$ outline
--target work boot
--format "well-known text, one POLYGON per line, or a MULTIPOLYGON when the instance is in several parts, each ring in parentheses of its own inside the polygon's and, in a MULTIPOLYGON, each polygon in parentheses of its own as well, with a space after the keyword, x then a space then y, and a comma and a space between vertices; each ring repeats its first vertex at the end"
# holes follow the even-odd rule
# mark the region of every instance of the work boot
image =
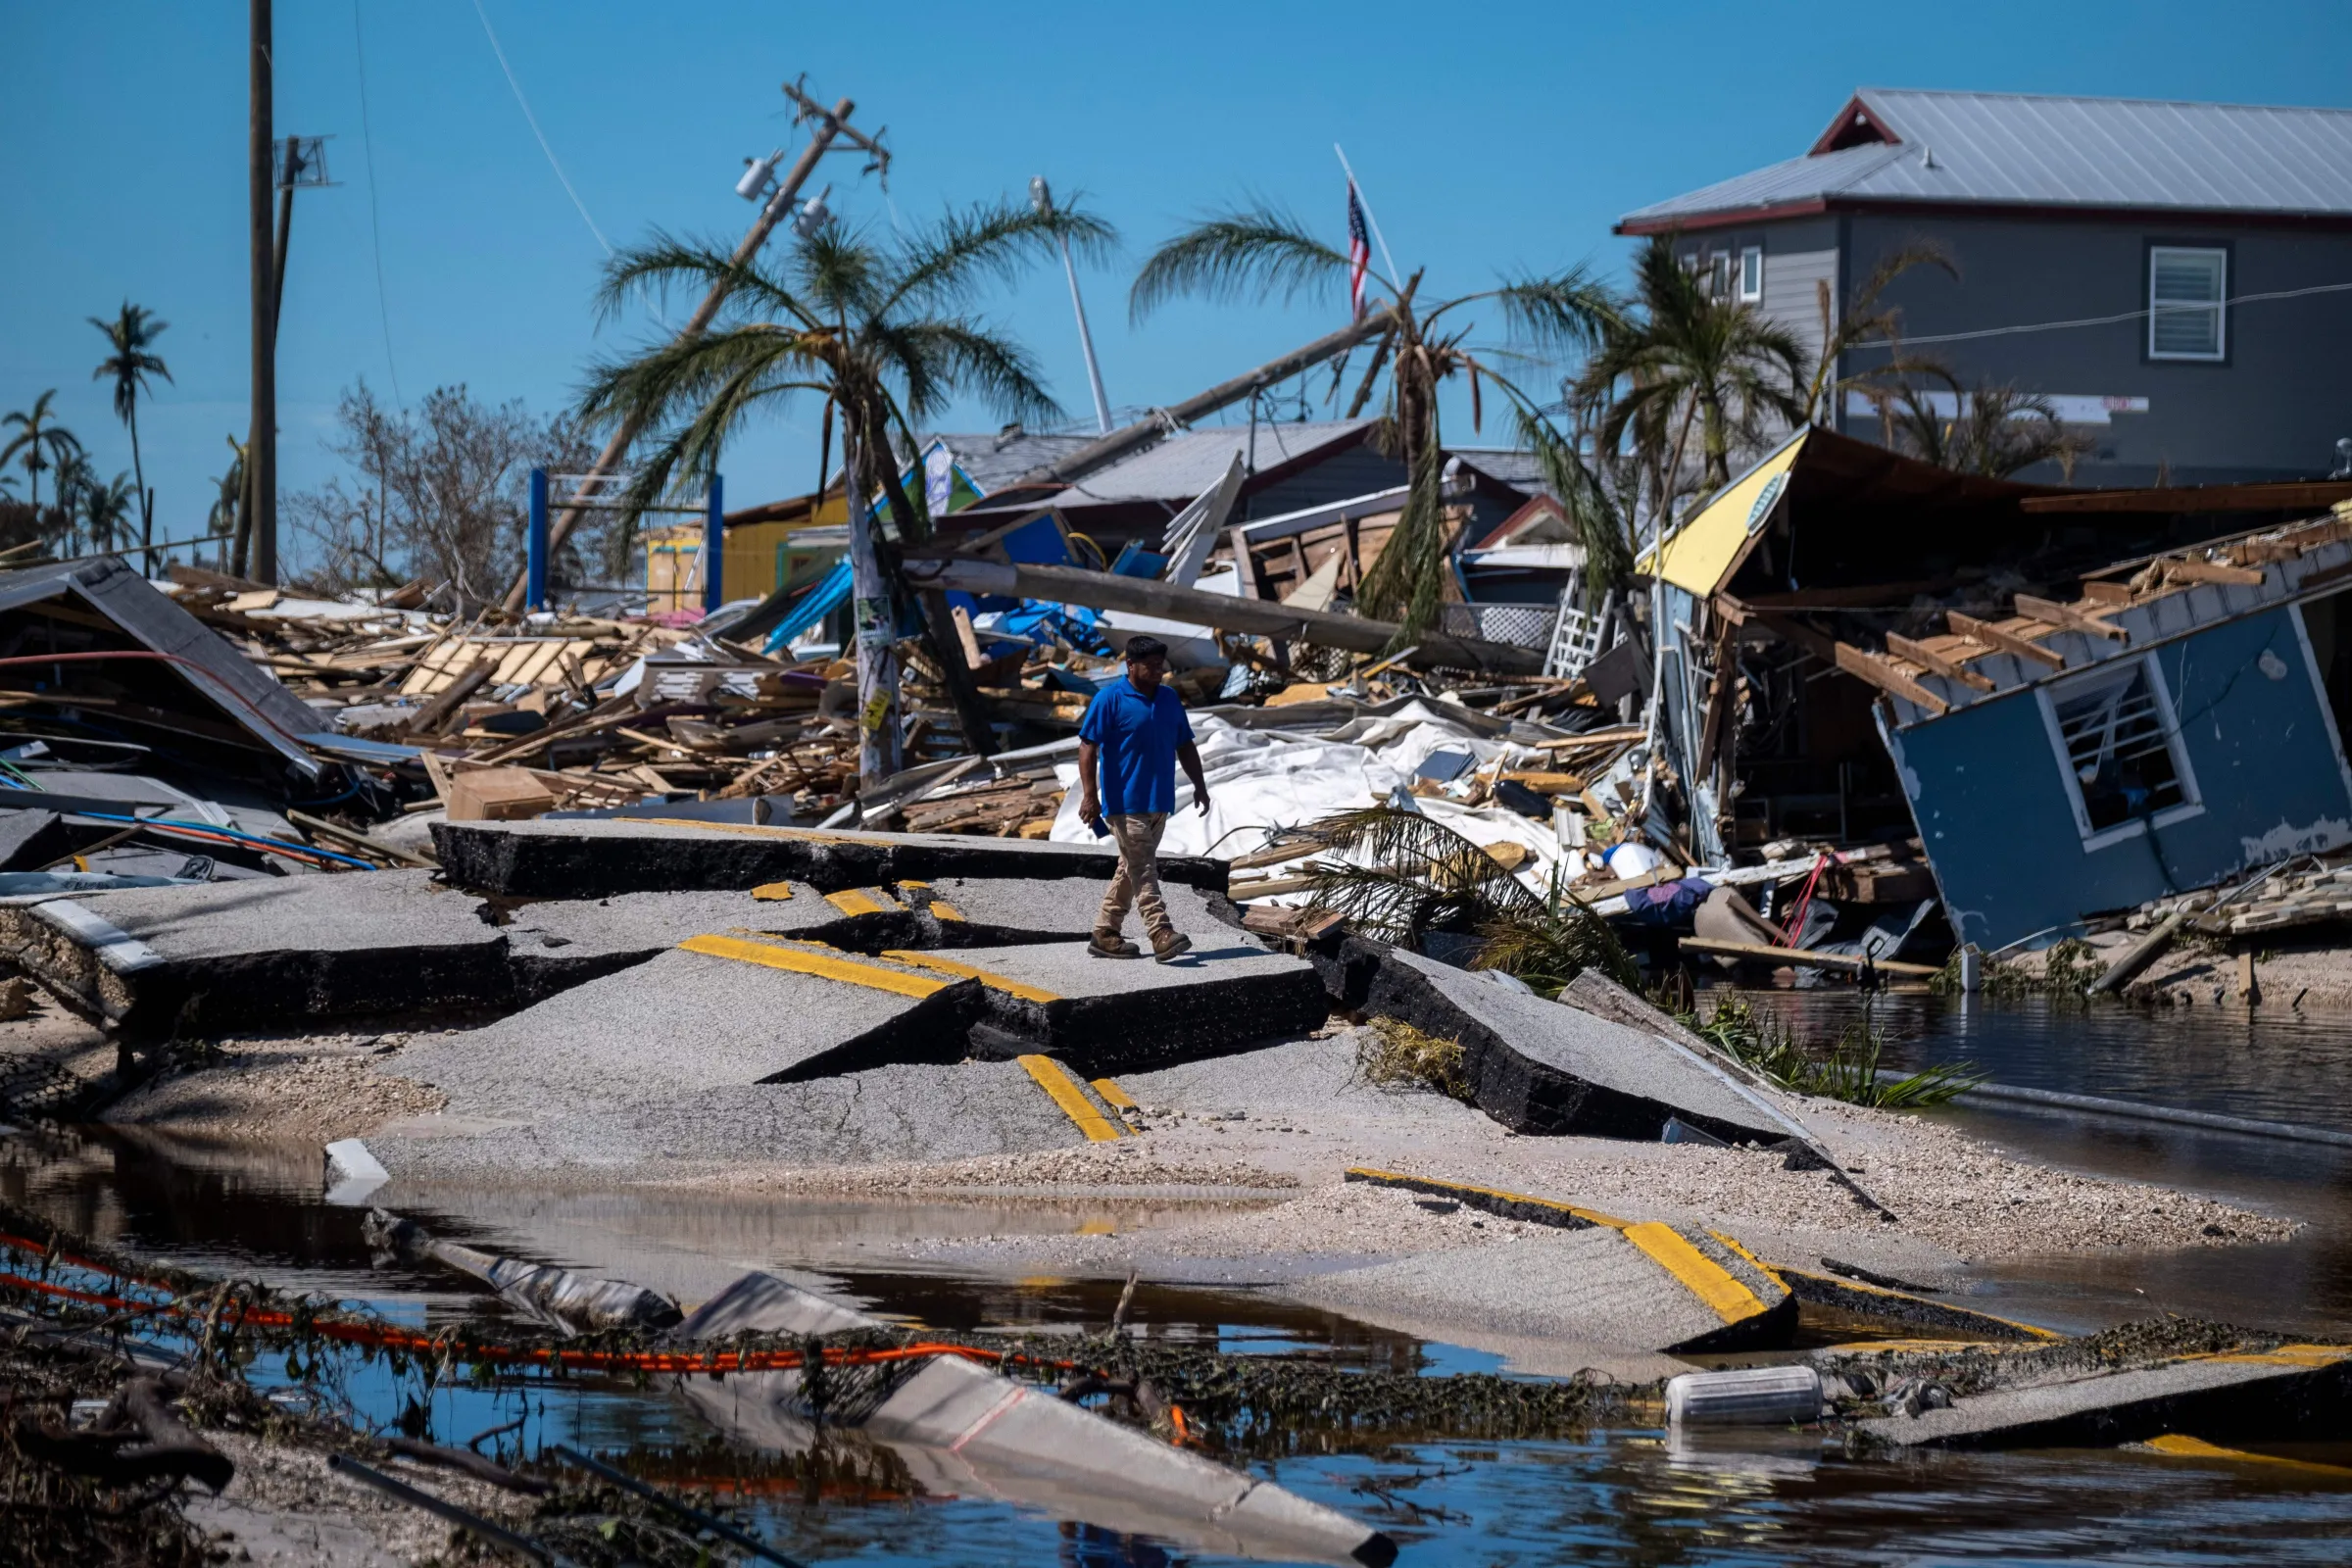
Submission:
POLYGON ((1153 934, 1152 940, 1155 961, 1165 963, 1191 951, 1194 944, 1190 938, 1170 927, 1153 934))
POLYGON ((1134 958, 1140 956, 1140 949, 1134 944, 1125 940, 1116 930, 1099 930, 1093 934, 1088 946, 1088 952, 1095 956, 1108 958, 1134 958))

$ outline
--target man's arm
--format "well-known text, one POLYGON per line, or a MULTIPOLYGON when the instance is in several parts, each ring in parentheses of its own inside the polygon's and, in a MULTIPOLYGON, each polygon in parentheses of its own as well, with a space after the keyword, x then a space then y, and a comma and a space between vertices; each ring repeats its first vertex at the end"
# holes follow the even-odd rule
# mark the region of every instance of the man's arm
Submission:
MULTIPOLYGON (((1082 821, 1090 825, 1099 821, 1101 817, 1098 778, 1099 747, 1095 742, 1082 739, 1078 753, 1078 763, 1081 793, 1079 812, 1082 821)), ((1191 765, 1198 772, 1197 753, 1191 765)))
MULTIPOLYGON (((1195 742, 1188 739, 1180 744, 1177 751, 1178 760, 1195 791, 1197 805, 1201 814, 1205 815, 1208 809, 1209 794, 1201 761, 1195 742)), ((1084 749, 1082 745, 1082 778, 1089 777, 1084 760, 1084 749)))

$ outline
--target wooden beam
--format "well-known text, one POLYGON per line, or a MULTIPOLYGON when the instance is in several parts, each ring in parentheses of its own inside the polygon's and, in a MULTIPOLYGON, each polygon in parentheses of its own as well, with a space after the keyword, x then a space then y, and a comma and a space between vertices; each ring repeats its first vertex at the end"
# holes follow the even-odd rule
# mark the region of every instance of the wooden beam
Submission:
POLYGON ((2251 567, 2215 563, 2200 558, 2165 558, 2161 564, 2167 580, 2193 583, 2259 586, 2267 580, 2263 571, 2251 567))
POLYGON ((1237 570, 1237 591, 1241 597, 1261 601, 1268 598, 1263 574, 1243 526, 1237 522, 1229 529, 1229 540, 1237 570))
POLYGON ((2103 604, 2123 607, 2132 604, 2135 596, 2129 582, 2109 580, 2086 580, 2081 585, 2083 598, 2103 604))
POLYGON ((2310 511, 2328 508, 2352 496, 2352 480, 2272 482, 2107 491, 2026 497, 2019 504, 2026 514, 2146 513, 2197 513, 2242 511, 2310 511))
POLYGON ((1817 953, 1810 950, 1780 948, 1763 944, 1689 937, 1680 939, 1680 950, 1686 954, 1757 960, 1791 966, 1820 968, 1857 974, 1869 968, 1892 976, 1927 978, 1940 973, 1938 966, 1885 959, 1867 959, 1852 956, 1817 953))
POLYGON ((1837 644, 1835 639, 1807 624, 1788 616, 1750 607, 1745 612, 1747 619, 1766 628, 1783 641, 1792 644, 1826 662, 1835 664, 1837 644))
POLYGON ((1873 655, 1840 642, 1834 645, 1833 658, 1838 668, 1860 678, 1886 692, 1900 697, 1939 716, 1949 711, 1949 704, 1873 655))
POLYGON ((1989 648, 2042 663, 2053 669, 2064 669, 2065 657, 2056 651, 1970 615, 1955 612, 1946 612, 1946 621, 1950 632, 1973 640, 1989 648))
POLYGON ((2013 597, 2017 612, 2049 624, 2127 643, 2129 638, 2126 630, 2103 621, 2072 606, 2031 595, 2018 594, 2013 597))
POLYGON ((1989 692, 1995 689, 1995 682, 1961 662, 1935 652, 1912 640, 1895 634, 1888 634, 1886 639, 1888 652, 1917 664, 1930 672, 1980 691, 1989 692))

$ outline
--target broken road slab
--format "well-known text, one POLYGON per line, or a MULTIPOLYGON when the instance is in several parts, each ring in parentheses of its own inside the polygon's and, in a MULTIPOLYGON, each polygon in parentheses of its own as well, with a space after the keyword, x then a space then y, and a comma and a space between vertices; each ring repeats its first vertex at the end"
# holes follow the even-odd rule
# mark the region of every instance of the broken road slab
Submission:
POLYGON ((1383 956, 1368 988, 1366 1007, 1464 1047, 1463 1065, 1476 1104, 1518 1133, 1611 1137, 1655 1142, 1672 1116, 1728 1140, 1777 1143, 1790 1134, 1751 1092, 1678 1043, 1543 998, 1504 977, 1460 970, 1408 952, 1390 950, 1383 956))
POLYGON ((1178 961, 1105 959, 1090 954, 1083 942, 890 955, 899 961, 943 976, 977 981, 985 1016, 971 1036, 980 1054, 998 1055, 1039 1051, 1062 1058, 1088 1076, 1156 1066, 1306 1032, 1322 1022, 1328 1010, 1320 981, 1306 961, 1267 952, 1239 932, 1220 946, 1204 940, 1178 961))
MULTIPOLYGON (((927 882, 901 882, 898 892, 910 906, 922 909, 938 921, 944 946, 993 946, 1087 940, 1093 933, 1106 885, 1083 878, 1007 877, 945 877, 927 882)), ((1238 911, 1230 920, 1219 915, 1223 895, 1206 888, 1171 883, 1162 888, 1170 923, 1201 947, 1226 945, 1238 939, 1238 911)), ((1141 931, 1141 919, 1131 911, 1128 928, 1141 931)))
POLYGON ((427 871, 382 871, 119 890, 98 896, 36 899, 0 905, 0 947, 38 981, 131 1033, 264 1027, 302 1018, 495 1003, 510 995, 506 939, 480 915, 478 900, 439 887, 427 871))
MULTIPOLYGON (((433 828, 437 856, 451 882, 479 892, 524 898, 599 898, 618 893, 751 888, 788 878, 827 891, 960 876, 1088 879, 1105 885, 1116 865, 1115 851, 1102 847, 948 835, 901 834, 624 818, 436 823, 433 828)), ((1163 881, 1223 892, 1225 862, 1207 858, 1168 858, 1159 862, 1163 881)))
POLYGON ((650 960, 691 937, 708 932, 741 929, 784 935, 811 934, 839 923, 839 912, 810 888, 773 885, 764 898, 743 891, 637 893, 593 900, 548 901, 515 908, 504 926, 517 1000, 527 1003, 650 960))

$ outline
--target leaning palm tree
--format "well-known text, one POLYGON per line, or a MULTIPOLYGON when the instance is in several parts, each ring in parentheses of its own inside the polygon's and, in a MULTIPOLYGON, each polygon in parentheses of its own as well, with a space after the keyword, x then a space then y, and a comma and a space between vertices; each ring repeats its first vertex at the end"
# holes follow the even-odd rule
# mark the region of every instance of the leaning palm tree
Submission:
POLYGON ((26 471, 30 481, 29 502, 38 515, 40 473, 81 451, 81 442, 56 420, 51 409, 55 388, 41 393, 28 411, 14 411, 0 418, 0 430, 13 428, 17 433, 0 446, 0 466, 16 459, 26 471))
MULTIPOLYGON (((1448 526, 1441 489, 1445 459, 1438 397, 1442 384, 1459 375, 1468 382, 1475 424, 1482 413, 1482 381, 1490 380, 1523 403, 1496 362, 1522 353, 1579 351, 1598 343, 1617 318, 1616 299, 1580 266, 1550 276, 1526 277, 1433 303, 1417 301, 1421 270, 1399 281, 1366 269, 1374 293, 1364 308, 1384 323, 1347 413, 1351 419, 1361 413, 1387 370, 1386 445, 1406 463, 1407 500, 1387 544, 1358 590, 1356 607, 1372 617, 1400 621, 1399 642, 1414 642, 1435 618, 1446 581, 1448 526), (1489 305, 1502 320, 1509 346, 1495 350, 1471 347, 1473 307, 1489 305)), ((1317 238, 1294 215, 1263 203, 1212 213, 1157 247, 1130 288, 1130 318, 1140 322, 1163 303, 1188 294, 1217 301, 1291 299, 1318 293, 1330 298, 1346 288, 1352 266, 1348 255, 1317 238)))
MULTIPOLYGON (((931 532, 921 485, 906 486, 901 467, 916 451, 915 430, 959 396, 974 396, 1005 417, 1034 421, 1060 416, 1029 351, 972 310, 984 284, 1010 281, 1030 265, 1055 259, 1064 240, 1102 256, 1116 238, 1108 222, 1067 206, 1044 213, 1004 201, 947 214, 920 232, 890 239, 832 220, 797 239, 780 265, 733 261, 723 249, 659 234, 612 260, 598 299, 609 316, 634 298, 678 286, 723 289, 719 316, 710 331, 594 367, 579 406, 585 419, 610 425, 631 417, 665 431, 637 467, 629 504, 647 507, 673 484, 704 483, 716 472, 721 449, 750 420, 795 399, 821 399, 820 470, 828 466, 832 425, 839 418, 851 506, 851 554, 858 687, 859 773, 866 788, 898 769, 901 743, 897 638, 902 610, 915 599, 898 568, 898 546, 923 542, 931 532), (885 518, 896 539, 880 537, 885 518)), ((991 732, 941 594, 919 596, 927 638, 974 752, 991 751, 991 732)))
POLYGON ((172 376, 163 359, 151 352, 154 341, 170 324, 154 318, 146 308, 124 301, 115 319, 88 318, 107 338, 111 351, 93 371, 93 379, 113 378, 113 410, 129 430, 141 525, 141 545, 152 545, 152 506, 144 481, 135 411, 140 395, 152 392, 146 377, 156 374, 171 382, 172 376))
POLYGON ((1802 418, 1806 356, 1795 335, 1765 318, 1757 307, 1718 296, 1676 256, 1672 236, 1658 236, 1646 245, 1635 263, 1637 312, 1608 331, 1600 347, 1588 361, 1575 394, 1592 416, 1600 445, 1613 450, 1628 445, 1641 461, 1652 528, 1665 528, 1690 485, 1685 462, 1695 453, 1696 490, 1713 490, 1729 482, 1734 458, 1762 444, 1774 428, 1793 425, 1802 418))
POLYGON ((1839 399, 1850 390, 1869 396, 1905 374, 1934 368, 1933 361, 1904 354, 1900 340, 1901 309, 1885 301, 1886 290, 1914 267, 1932 267, 1958 280, 1960 273, 1950 252, 1933 240, 1914 240, 1882 257, 1869 275, 1853 291, 1842 312, 1834 311, 1831 284, 1817 279, 1816 298, 1822 340, 1814 369, 1804 390, 1802 416, 1807 423, 1828 424, 1834 421, 1839 399), (1860 349, 1886 349, 1887 359, 1865 369, 1846 371, 1847 358, 1860 349))

